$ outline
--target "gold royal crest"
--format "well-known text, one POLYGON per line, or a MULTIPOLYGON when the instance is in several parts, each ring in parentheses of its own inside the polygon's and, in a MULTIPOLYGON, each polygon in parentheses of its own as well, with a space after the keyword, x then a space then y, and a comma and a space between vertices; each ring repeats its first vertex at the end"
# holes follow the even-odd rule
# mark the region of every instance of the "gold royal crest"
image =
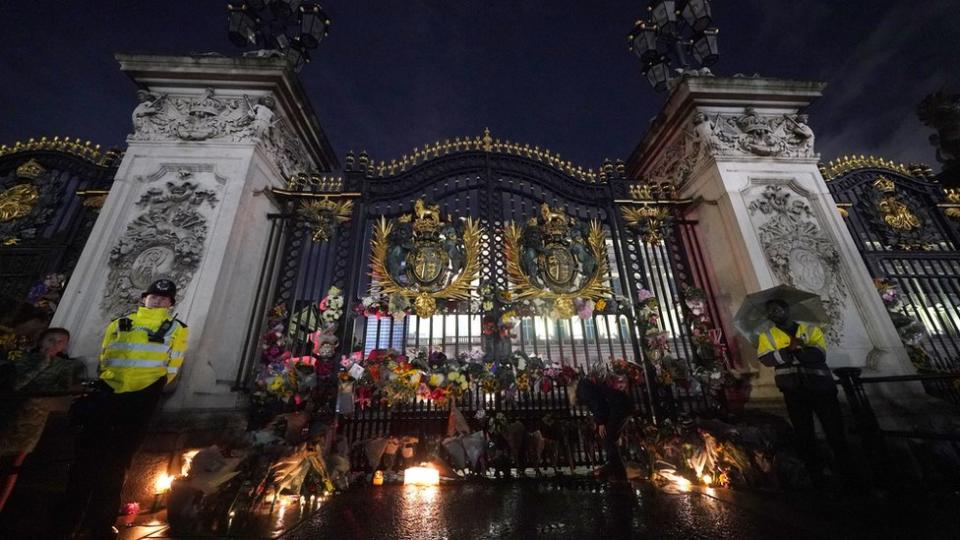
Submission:
POLYGON ((395 220, 387 220, 383 215, 375 228, 372 244, 371 275, 386 296, 399 294, 413 300, 418 317, 430 317, 435 313, 437 299, 466 300, 470 295, 470 283, 477 277, 479 241, 482 230, 477 222, 468 217, 461 223, 442 220, 438 205, 429 205, 417 199, 414 214, 406 214, 395 220))

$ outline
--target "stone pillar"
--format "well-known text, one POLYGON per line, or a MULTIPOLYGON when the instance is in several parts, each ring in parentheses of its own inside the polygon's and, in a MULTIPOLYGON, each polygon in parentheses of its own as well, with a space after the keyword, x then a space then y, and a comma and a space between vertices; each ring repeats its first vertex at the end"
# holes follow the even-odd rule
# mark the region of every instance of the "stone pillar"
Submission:
POLYGON ((52 323, 69 329, 74 336, 69 352, 95 366, 103 330, 110 320, 135 309, 141 292, 153 280, 167 276, 179 285, 178 301, 174 310, 190 329, 189 349, 175 393, 166 401, 166 409, 215 409, 236 407, 238 400, 233 388, 269 232, 267 213, 279 210, 263 190, 272 187, 285 187, 287 178, 301 172, 330 170, 336 160, 298 80, 282 58, 177 57, 117 55, 122 68, 138 85, 139 104, 133 112, 133 130, 114 182, 52 323))
MULTIPOLYGON (((784 283, 820 294, 834 323, 825 328, 828 342, 828 362, 831 367, 855 366, 865 368, 870 375, 913 373, 909 360, 838 209, 818 169, 819 156, 814 151, 815 136, 801 110, 822 93, 823 83, 751 78, 688 77, 678 85, 627 165, 633 177, 650 183, 671 183, 680 197, 698 199, 693 217, 698 220, 702 245, 711 264, 726 335, 738 336, 731 322, 746 294, 784 283)), ((758 365, 755 350, 743 337, 736 338, 741 361, 759 372, 759 380, 754 382, 753 398, 780 398, 773 384, 772 370, 758 365)))

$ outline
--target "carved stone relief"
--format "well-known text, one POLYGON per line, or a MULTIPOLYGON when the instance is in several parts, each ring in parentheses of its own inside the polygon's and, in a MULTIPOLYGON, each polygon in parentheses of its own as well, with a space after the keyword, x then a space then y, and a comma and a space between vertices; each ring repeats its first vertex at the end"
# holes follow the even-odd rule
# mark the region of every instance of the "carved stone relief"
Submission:
POLYGON ((731 157, 754 156, 789 158, 814 158, 818 156, 813 149, 815 136, 808 124, 807 114, 785 115, 760 114, 751 107, 746 107, 742 114, 716 113, 712 117, 702 112, 694 113, 690 126, 680 137, 665 149, 646 177, 649 183, 668 182, 678 186, 685 184, 691 173, 700 162, 710 157, 731 157))
POLYGON ((303 144, 294 134, 287 120, 276 113, 276 105, 273 98, 267 95, 253 100, 246 95, 239 97, 217 97, 213 89, 207 89, 200 96, 182 97, 173 97, 141 90, 138 94, 139 103, 132 114, 134 132, 128 139, 132 141, 147 141, 180 140, 188 141, 227 140, 234 142, 258 142, 264 145, 285 176, 292 176, 312 169, 312 164, 303 144))
POLYGON ((135 205, 144 209, 129 225, 110 253, 109 268, 106 291, 101 304, 102 314, 111 319, 124 315, 137 305, 141 294, 155 279, 166 278, 176 281, 179 291, 184 291, 201 261, 208 229, 207 218, 198 210, 205 203, 212 209, 218 201, 214 191, 199 188, 198 184, 189 180, 188 175, 181 175, 181 182, 167 182, 164 188, 154 187, 147 190, 135 205))
POLYGON ((797 288, 819 294, 823 300, 825 310, 832 322, 823 328, 830 343, 839 343, 843 333, 845 303, 848 293, 842 278, 840 254, 835 244, 823 232, 805 200, 794 198, 794 194, 777 185, 766 186, 759 198, 750 203, 749 210, 759 233, 760 241, 773 272, 781 282, 797 288))

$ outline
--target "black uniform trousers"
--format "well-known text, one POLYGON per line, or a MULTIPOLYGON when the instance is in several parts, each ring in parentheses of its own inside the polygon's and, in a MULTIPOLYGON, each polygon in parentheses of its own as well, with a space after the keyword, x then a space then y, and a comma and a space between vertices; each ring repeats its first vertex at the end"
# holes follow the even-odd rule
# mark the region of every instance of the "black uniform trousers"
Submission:
POLYGON ((815 390, 801 386, 793 389, 782 390, 788 414, 797 436, 797 446, 802 458, 808 466, 814 485, 822 485, 824 480, 823 473, 824 464, 817 450, 817 441, 814 420, 814 414, 818 418, 829 446, 833 452, 839 474, 855 484, 859 484, 859 476, 845 437, 842 415, 836 390, 815 390))
POLYGON ((61 531, 68 537, 82 527, 90 531, 95 539, 100 535, 108 535, 117 518, 125 475, 134 455, 145 437, 150 420, 160 401, 167 378, 163 377, 147 387, 135 392, 115 393, 106 383, 101 383, 86 411, 76 441, 76 459, 71 469, 67 487, 61 531))

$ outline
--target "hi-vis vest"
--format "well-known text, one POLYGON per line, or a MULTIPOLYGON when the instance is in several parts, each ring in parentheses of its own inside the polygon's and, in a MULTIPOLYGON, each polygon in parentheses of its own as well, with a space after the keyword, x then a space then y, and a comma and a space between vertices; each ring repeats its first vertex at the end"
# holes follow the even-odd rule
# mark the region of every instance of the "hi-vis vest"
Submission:
MULTIPOLYGON (((789 347, 791 340, 789 335, 778 327, 774 326, 769 331, 760 333, 759 337, 758 352, 758 356, 762 356, 775 350, 780 350, 789 347), (767 334, 772 335, 775 342, 775 347, 770 341, 767 334)), ((822 330, 817 326, 799 322, 795 337, 805 346, 810 346, 815 347, 826 353, 826 343, 822 330)))
POLYGON ((183 356, 187 347, 188 333, 187 327, 178 320, 173 319, 167 308, 152 308, 140 307, 137 312, 128 316, 132 323, 129 331, 121 331, 120 318, 108 324, 102 344, 99 366, 100 370, 99 378, 119 393, 138 391, 149 386, 162 377, 166 377, 168 383, 175 378, 183 361, 183 356), (159 337, 161 341, 149 341, 150 334, 156 332, 167 319, 173 321, 165 335, 159 337))

